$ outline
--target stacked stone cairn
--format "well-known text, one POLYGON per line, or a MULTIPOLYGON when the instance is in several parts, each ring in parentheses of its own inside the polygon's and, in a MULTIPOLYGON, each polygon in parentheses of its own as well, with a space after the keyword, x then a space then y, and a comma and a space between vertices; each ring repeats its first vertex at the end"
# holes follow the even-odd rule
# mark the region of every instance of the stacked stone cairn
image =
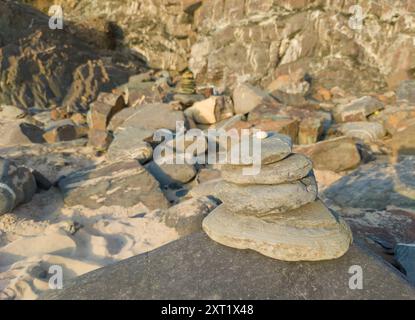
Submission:
POLYGON ((292 153, 292 143, 289 137, 279 134, 270 132, 266 133, 261 132, 261 169, 257 175, 243 175, 244 165, 226 164, 221 167, 222 180, 217 183, 214 196, 218 197, 223 203, 204 219, 203 228, 210 238, 224 245, 240 249, 251 249, 275 259, 287 261, 311 261, 326 260, 338 258, 346 253, 352 241, 352 235, 349 227, 344 220, 328 209, 318 197, 317 183, 313 173, 312 162, 304 155, 292 153))
POLYGON ((196 90, 196 86, 195 81, 193 74, 190 70, 186 70, 183 74, 178 86, 177 93, 181 94, 190 95, 195 94, 196 90))

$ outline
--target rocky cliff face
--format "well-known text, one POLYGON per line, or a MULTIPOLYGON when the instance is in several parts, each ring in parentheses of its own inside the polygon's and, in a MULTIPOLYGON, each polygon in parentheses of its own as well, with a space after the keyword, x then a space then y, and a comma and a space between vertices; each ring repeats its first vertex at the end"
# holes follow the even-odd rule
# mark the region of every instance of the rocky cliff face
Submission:
POLYGON ((114 0, 94 1, 84 0, 61 1, 69 18, 78 21, 100 17, 113 21, 124 31, 123 43, 144 55, 151 66, 175 71, 179 71, 188 66, 194 71, 200 84, 232 88, 237 81, 247 81, 266 86, 279 75, 301 69, 311 75, 317 82, 327 87, 340 86, 356 93, 374 91, 388 86, 394 88, 400 80, 414 77, 415 57, 414 37, 415 33, 415 2, 408 0, 400 1, 386 0, 382 1, 320 0, 144 0, 114 0))
MULTIPOLYGON (((189 66, 196 75, 199 85, 212 85, 231 90, 237 82, 246 81, 266 87, 269 83, 280 75, 299 71, 310 74, 316 85, 327 87, 339 86, 351 93, 358 94, 376 91, 387 87, 394 88, 401 80, 413 78, 415 65, 415 2, 408 0, 399 1, 341 0, 217 0, 108 0, 98 1, 82 0, 25 0, 44 10, 49 4, 58 3, 63 5, 66 18, 79 24, 99 29, 103 21, 111 21, 118 33, 117 47, 127 47, 143 55, 151 67, 179 72, 189 66)), ((83 38, 94 39, 88 35, 83 38)))
POLYGON ((49 18, 41 12, 13 1, 0 1, 0 104, 11 104, 24 108, 36 107, 45 108, 54 105, 63 105, 71 109, 86 109, 89 103, 95 99, 100 91, 108 91, 120 84, 127 82, 130 75, 143 69, 144 63, 137 57, 132 57, 128 52, 120 58, 116 53, 103 46, 104 40, 108 38, 104 32, 97 30, 86 29, 79 25, 67 24, 64 30, 50 30, 48 24, 49 18), (101 39, 101 48, 82 40, 78 35, 88 36, 97 39, 101 39))

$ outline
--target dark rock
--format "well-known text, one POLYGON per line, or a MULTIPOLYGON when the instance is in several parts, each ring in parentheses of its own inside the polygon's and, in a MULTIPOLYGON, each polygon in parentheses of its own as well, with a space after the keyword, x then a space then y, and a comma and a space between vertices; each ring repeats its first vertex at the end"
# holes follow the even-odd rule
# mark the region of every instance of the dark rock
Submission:
POLYGON ((415 157, 411 156, 407 156, 399 163, 395 165, 382 161, 374 163, 365 164, 355 171, 339 180, 323 192, 324 196, 332 201, 337 205, 344 207, 384 209, 390 205, 409 208, 415 208, 415 157))
POLYGON ((339 259, 320 262, 304 262, 288 263, 268 258, 249 250, 237 250, 220 245, 209 239, 206 235, 199 233, 164 246, 151 252, 140 255, 90 273, 73 280, 65 285, 63 290, 47 292, 42 298, 47 299, 236 299, 357 299, 415 299, 415 290, 398 272, 368 252, 358 244, 353 245, 345 255, 339 259), (351 266, 359 265, 363 272, 363 290, 351 290, 348 284, 353 274, 349 273, 351 266))
POLYGON ((29 202, 31 200, 37 189, 36 181, 31 172, 28 168, 18 166, 13 162, 7 159, 0 158, 0 215, 6 213, 11 212, 14 208, 20 204, 29 202))
POLYGON ((53 185, 45 176, 38 171, 36 170, 31 170, 31 172, 36 181, 36 182, 38 189, 47 190, 49 190, 53 185))
POLYGON ((398 262, 403 268, 407 277, 412 284, 415 285, 415 244, 398 244, 395 249, 395 256, 398 262))

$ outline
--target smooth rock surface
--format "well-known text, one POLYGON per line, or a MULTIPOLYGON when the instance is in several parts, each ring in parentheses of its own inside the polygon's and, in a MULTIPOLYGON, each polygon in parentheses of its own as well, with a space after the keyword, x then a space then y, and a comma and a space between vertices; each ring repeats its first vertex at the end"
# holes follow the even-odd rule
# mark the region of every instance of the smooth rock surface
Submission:
POLYGON ((312 163, 310 159, 303 155, 299 154, 292 154, 283 160, 262 166, 260 172, 256 175, 244 175, 242 166, 225 165, 221 166, 221 175, 223 179, 229 182, 239 184, 259 184, 274 185, 298 180, 303 178, 309 174, 312 169, 312 163))
MULTIPOLYGON (((233 144, 228 142, 227 149, 227 163, 237 165, 251 165, 255 163, 256 158, 260 158, 261 164, 270 164, 282 160, 291 154, 292 150, 292 142, 290 137, 274 132, 267 132, 268 136, 264 139, 260 139, 250 136, 249 139, 249 150, 243 150, 243 145, 241 142, 233 144), (236 157, 236 161, 233 160, 232 154, 235 150, 232 148, 239 148, 239 157, 236 157), (254 150, 260 143, 261 150, 254 150), (254 139, 259 140, 259 142, 254 140, 254 139)), ((240 136, 240 140, 245 138, 240 136)), ((223 143, 219 145, 223 147, 223 143)))
POLYGON ((294 152, 304 154, 311 158, 315 169, 339 172, 357 167, 360 163, 361 157, 355 143, 351 137, 340 137, 319 142, 315 144, 301 146, 297 146, 294 148, 294 152))
POLYGON ((260 89, 249 84, 245 84, 240 84, 234 89, 233 93, 234 109, 236 114, 244 114, 248 113, 257 107, 261 104, 280 104, 266 92, 260 89))
POLYGON ((114 299, 245 299, 291 299, 302 300, 333 299, 354 299, 358 300, 375 299, 415 299, 415 290, 397 271, 357 244, 352 245, 349 251, 340 259, 317 262, 285 262, 269 258, 250 250, 238 250, 221 245, 211 240, 202 232, 171 243, 148 253, 142 254, 82 276, 67 283, 64 289, 51 291, 44 295, 42 299, 65 299, 76 300, 95 299, 99 300, 114 299), (363 273, 363 290, 351 290, 348 285, 351 275, 349 271, 352 265, 361 265, 363 273))
POLYGON ((349 227, 343 220, 329 211, 321 201, 315 201, 294 210, 262 219, 256 217, 239 215, 230 213, 226 205, 222 205, 209 214, 203 222, 203 228, 210 238, 224 245, 239 249, 252 249, 272 258, 287 261, 314 261, 336 259, 346 253, 352 241, 352 235, 349 227))
POLYGON ((171 183, 177 183, 184 184, 190 181, 196 176, 197 172, 195 166, 187 163, 179 164, 175 162, 169 163, 159 163, 152 161, 145 166, 148 171, 152 174, 161 185, 167 185, 171 183))
POLYGON ((230 183, 224 181, 217 184, 213 195, 225 203, 229 211, 243 215, 262 217, 270 214, 283 212, 297 208, 314 201, 317 196, 317 185, 314 176, 309 176, 295 182, 276 185, 238 185, 230 183))

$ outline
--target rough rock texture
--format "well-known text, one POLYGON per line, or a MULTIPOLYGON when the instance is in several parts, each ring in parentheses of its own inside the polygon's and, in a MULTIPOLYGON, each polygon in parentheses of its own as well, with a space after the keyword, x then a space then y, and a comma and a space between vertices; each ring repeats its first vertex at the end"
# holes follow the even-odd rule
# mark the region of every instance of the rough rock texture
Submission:
POLYGON ((312 161, 305 156, 300 154, 294 154, 278 162, 262 166, 258 175, 243 175, 243 169, 241 166, 227 165, 221 165, 221 175, 223 179, 229 182, 239 184, 267 184, 274 185, 282 183, 295 181, 303 178, 309 174, 312 169, 312 161))
POLYGON ((176 126, 177 122, 187 123, 183 112, 174 110, 173 106, 166 104, 147 104, 134 108, 127 108, 122 110, 113 117, 109 125, 109 129, 114 131, 120 128, 125 128, 132 127, 146 129, 155 131, 159 129, 167 129, 171 131, 176 131, 176 126))
MULTIPOLYGON (((0 103, 11 104, 24 108, 34 107, 45 108, 58 104, 73 109, 85 110, 90 102, 94 101, 100 91, 107 91, 127 81, 130 74, 144 69, 143 61, 136 57, 126 55, 125 61, 121 63, 117 60, 116 54, 110 51, 102 51, 77 37, 84 34, 82 27, 73 25, 67 21, 63 30, 50 30, 48 24, 49 17, 34 9, 14 1, 5 0, 0 3, 0 63, 0 103)), ((95 32, 96 36, 100 34, 99 30, 95 32)), ((94 37, 93 33, 90 38, 94 37)))
POLYGON ((238 215, 229 213, 224 205, 214 210, 203 222, 203 228, 210 238, 222 244, 239 249, 252 249, 272 258, 285 261, 315 261, 335 259, 346 253, 352 241, 352 234, 347 224, 340 218, 329 211, 322 202, 316 201, 303 206, 298 209, 277 215, 273 215, 262 220, 255 217, 238 215))
POLYGON ((323 192, 324 197, 342 207, 367 208, 384 209, 389 205, 393 205, 401 207, 415 208, 415 158, 412 156, 407 156, 399 163, 395 165, 382 161, 375 163, 371 163, 364 165, 349 175, 344 177, 323 192))
POLYGON ((355 1, 305 0, 247 0, 243 2, 218 0, 172 0, 167 2, 163 0, 105 0, 98 3, 85 0, 56 0, 63 5, 66 15, 74 21, 117 21, 114 34, 121 28, 123 36, 115 38, 116 46, 126 45, 144 56, 151 66, 179 71, 190 65, 198 83, 232 88, 239 82, 249 82, 267 87, 278 76, 295 72, 300 68, 316 80, 315 85, 331 88, 337 86, 352 92, 370 92, 386 86, 396 87, 400 80, 413 79, 414 57, 414 44, 412 36, 414 29, 414 3, 409 0, 400 1, 388 0, 377 2, 363 0, 358 2, 364 14, 361 21, 349 12, 355 1), (352 29, 354 22, 358 29, 352 29))
POLYGON ((64 196, 64 200, 67 205, 82 205, 89 208, 96 209, 103 206, 112 206, 130 207, 138 204, 141 202, 150 209, 164 208, 168 208, 168 202, 160 190, 158 182, 136 161, 122 161, 111 164, 82 170, 69 175, 59 181, 59 186, 64 196))
POLYGON ((285 262, 271 259, 249 250, 238 250, 223 246, 211 240, 205 235, 200 233, 179 240, 148 253, 137 256, 87 274, 66 284, 63 290, 49 291, 42 299, 100 299, 229 299, 295 299, 299 300, 318 299, 415 299, 415 290, 397 271, 374 256, 359 245, 354 244, 343 257, 335 260, 318 262, 285 262), (364 285, 362 290, 353 290, 348 287, 351 275, 348 270, 354 265, 362 266, 364 285))
POLYGON ((17 205, 28 202, 31 200, 37 189, 36 181, 29 168, 27 168, 18 166, 12 161, 0 157, 0 215, 12 211, 17 205))
POLYGON ((360 122, 352 122, 344 123, 339 126, 338 131, 344 135, 347 136, 360 139, 366 142, 373 142, 382 139, 386 133, 384 128, 382 124, 375 122, 367 122, 364 121, 360 122))
POLYGON ((152 136, 152 131, 133 127, 128 127, 123 130, 119 130, 115 135, 114 139, 111 144, 108 150, 107 154, 107 158, 112 161, 129 160, 135 159, 140 161, 140 163, 144 163, 148 161, 152 156, 153 150, 151 146, 145 139, 152 136))
POLYGON ((283 212, 289 210, 298 208, 315 200, 317 196, 317 185, 314 176, 309 176, 295 182, 276 185, 237 185, 226 182, 220 182, 215 188, 213 195, 223 201, 226 205, 229 211, 243 215, 252 215, 257 217, 266 216, 270 214, 283 212))

